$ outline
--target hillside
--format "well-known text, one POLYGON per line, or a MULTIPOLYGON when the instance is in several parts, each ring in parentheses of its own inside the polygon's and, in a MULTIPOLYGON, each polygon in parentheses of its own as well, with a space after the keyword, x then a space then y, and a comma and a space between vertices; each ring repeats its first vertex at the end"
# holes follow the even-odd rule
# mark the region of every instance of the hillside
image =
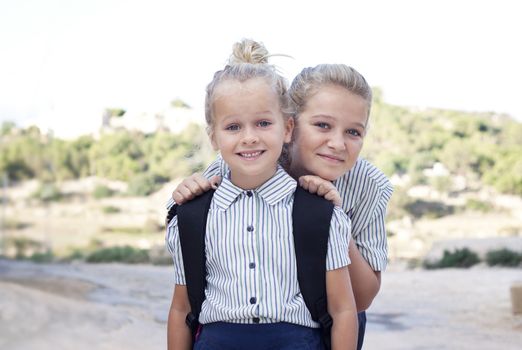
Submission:
MULTIPOLYGON (((214 157, 202 125, 193 124, 176 134, 161 130, 148 134, 123 129, 94 136, 85 135, 75 140, 61 140, 42 133, 36 128, 21 129, 12 124, 4 123, 1 132, 0 174, 4 173, 4 250, 8 256, 24 255, 52 250, 55 255, 78 255, 82 250, 128 244, 146 250, 163 245, 163 208, 178 179, 205 168, 214 157)), ((395 188, 388 210, 387 222, 391 260, 402 259, 418 260, 439 255, 443 249, 472 244, 483 255, 488 247, 507 246, 522 251, 522 124, 506 116, 493 113, 468 113, 444 110, 418 110, 387 104, 382 100, 380 91, 376 89, 369 130, 362 155, 372 161, 389 176, 395 188)))

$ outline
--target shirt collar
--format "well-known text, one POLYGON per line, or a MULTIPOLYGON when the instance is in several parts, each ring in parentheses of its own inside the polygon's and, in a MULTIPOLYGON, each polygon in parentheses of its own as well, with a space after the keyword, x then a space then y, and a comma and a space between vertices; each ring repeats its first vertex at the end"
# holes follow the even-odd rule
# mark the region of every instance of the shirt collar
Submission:
POLYGON ((275 174, 267 181, 258 188, 251 190, 245 190, 233 184, 230 180, 230 171, 226 174, 214 195, 214 201, 219 208, 226 211, 234 201, 235 202, 240 196, 246 196, 248 192, 254 192, 270 205, 274 205, 286 197, 294 193, 297 185, 297 182, 279 165, 275 174))

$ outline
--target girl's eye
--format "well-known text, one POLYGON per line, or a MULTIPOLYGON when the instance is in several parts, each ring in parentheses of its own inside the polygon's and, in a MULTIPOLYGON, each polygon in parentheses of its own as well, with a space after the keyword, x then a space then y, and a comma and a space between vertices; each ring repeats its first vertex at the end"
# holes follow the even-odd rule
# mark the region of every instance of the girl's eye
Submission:
POLYGON ((354 129, 348 129, 347 132, 348 134, 353 136, 360 137, 361 135, 361 134, 358 130, 354 129))
POLYGON ((238 124, 232 124, 225 127, 225 130, 232 131, 238 131, 240 128, 238 124))
POLYGON ((269 121, 263 120, 262 122, 261 120, 258 124, 258 126, 265 128, 273 124, 269 121))
POLYGON ((316 126, 322 129, 330 129, 330 125, 328 123, 322 122, 318 122, 314 124, 316 126))

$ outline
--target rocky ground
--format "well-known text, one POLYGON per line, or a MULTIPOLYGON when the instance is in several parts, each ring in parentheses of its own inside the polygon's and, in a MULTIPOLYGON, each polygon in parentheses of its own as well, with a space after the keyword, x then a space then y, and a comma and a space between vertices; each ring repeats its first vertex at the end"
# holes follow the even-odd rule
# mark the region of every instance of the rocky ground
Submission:
MULTIPOLYGON (((0 259, 0 350, 97 349, 105 350, 166 349, 166 319, 172 291, 172 279, 171 268, 167 266, 104 264, 98 265, 78 264, 37 264, 0 259)), ((512 284, 522 280, 521 269, 488 268, 480 266, 467 270, 452 269, 438 270, 409 270, 393 264, 384 275, 381 292, 369 310, 365 349, 398 349, 402 350, 415 349, 461 350, 519 349, 522 342, 522 315, 512 315, 509 290, 512 284)))
MULTIPOLYGON (((450 350, 471 349, 519 349, 522 342, 522 315, 512 315, 509 291, 513 283, 522 282, 522 269, 489 268, 482 264, 468 270, 451 269, 437 270, 407 269, 401 262, 405 259, 412 261, 440 257, 444 249, 469 247, 483 257, 488 250, 505 247, 522 252, 522 199, 518 197, 495 197, 495 211, 486 214, 465 212, 437 219, 406 220, 389 222, 389 245, 390 267, 384 274, 381 292, 369 310, 365 349, 415 350, 430 349, 450 350)), ((172 293, 172 269, 166 266, 105 264, 91 265, 82 263, 64 264, 36 264, 11 260, 0 260, 0 350, 95 349, 107 350, 166 349, 166 319, 172 293)), ((96 241, 104 245, 130 244, 143 248, 156 248, 164 250, 161 226, 165 203, 176 183, 171 182, 149 197, 116 196, 97 200, 90 195, 101 179, 88 178, 64 183, 60 187, 66 197, 62 201, 44 204, 30 197, 38 185, 35 181, 8 188, 0 215, 5 225, 0 235, 2 255, 15 256, 15 246, 7 243, 14 238, 24 237, 42 243, 38 249, 51 248, 56 255, 82 248, 96 241), (106 213, 108 207, 120 209, 114 213, 106 213)), ((118 191, 117 184, 107 183, 118 191)))

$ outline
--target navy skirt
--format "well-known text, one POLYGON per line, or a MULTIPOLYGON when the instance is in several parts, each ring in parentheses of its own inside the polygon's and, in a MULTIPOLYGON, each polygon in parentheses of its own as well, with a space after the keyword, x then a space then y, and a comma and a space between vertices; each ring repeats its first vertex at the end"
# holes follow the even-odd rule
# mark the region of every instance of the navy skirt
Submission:
POLYGON ((240 324, 219 322, 203 325, 198 338, 194 345, 194 350, 241 350, 245 349, 258 350, 324 350, 321 338, 320 330, 288 323, 252 324, 240 324))

